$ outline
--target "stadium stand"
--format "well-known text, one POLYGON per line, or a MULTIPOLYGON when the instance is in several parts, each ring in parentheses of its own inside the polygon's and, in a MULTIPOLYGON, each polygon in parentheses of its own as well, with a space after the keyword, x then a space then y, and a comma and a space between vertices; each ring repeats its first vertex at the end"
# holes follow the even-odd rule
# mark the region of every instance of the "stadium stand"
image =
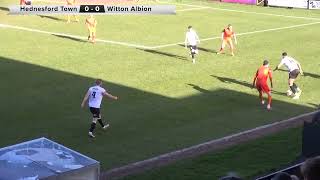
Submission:
MULTIPOLYGON (((308 178, 308 180, 320 180, 320 112, 317 112, 313 118, 313 121, 309 123, 307 122, 304 123, 303 134, 303 141, 301 157, 296 162, 289 166, 283 169, 266 175, 258 178, 255 180, 283 180, 279 178, 285 178, 286 175, 293 175, 302 180, 303 180, 306 175, 312 174, 312 179, 308 178), (301 171, 302 168, 302 173, 301 171)), ((291 179, 295 179, 292 176, 291 179)))

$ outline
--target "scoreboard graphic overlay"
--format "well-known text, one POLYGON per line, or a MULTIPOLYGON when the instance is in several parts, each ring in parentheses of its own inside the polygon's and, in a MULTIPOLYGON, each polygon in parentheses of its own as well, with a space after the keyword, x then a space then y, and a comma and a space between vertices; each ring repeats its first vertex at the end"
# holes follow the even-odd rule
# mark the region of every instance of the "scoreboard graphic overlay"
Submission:
POLYGON ((27 14, 33 15, 46 14, 95 14, 99 15, 104 14, 161 14, 165 15, 167 14, 172 15, 176 14, 176 7, 172 5, 115 5, 77 5, 73 6, 69 5, 24 5, 20 6, 9 6, 10 12, 8 13, 12 15, 27 14))

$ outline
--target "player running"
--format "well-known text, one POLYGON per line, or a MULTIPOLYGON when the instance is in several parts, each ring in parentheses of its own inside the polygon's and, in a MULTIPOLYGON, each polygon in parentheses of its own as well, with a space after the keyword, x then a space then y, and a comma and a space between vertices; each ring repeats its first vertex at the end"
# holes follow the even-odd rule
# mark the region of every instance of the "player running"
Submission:
MULTIPOLYGON (((67 4, 68 6, 72 6, 75 5, 75 0, 67 0, 67 4)), ((76 22, 79 22, 79 20, 76 15, 73 15, 75 19, 76 22)), ((70 23, 70 16, 68 13, 67 18, 68 18, 67 23, 70 23)))
POLYGON ((103 96, 107 96, 112 99, 116 100, 119 98, 116 96, 114 96, 108 93, 105 89, 101 87, 102 85, 102 81, 101 79, 97 79, 95 83, 97 85, 90 87, 85 96, 83 99, 81 106, 82 108, 84 107, 86 102, 88 101, 89 109, 93 116, 93 118, 90 129, 88 135, 93 138, 95 137, 93 133, 94 130, 96 126, 96 122, 98 121, 102 128, 105 129, 110 126, 108 125, 110 124, 105 124, 102 122, 102 118, 100 113, 100 109, 101 103, 103 96))
POLYGON ((221 47, 218 53, 217 51, 217 54, 219 54, 223 53, 223 51, 225 47, 226 44, 228 44, 231 50, 231 55, 234 56, 234 44, 233 46, 232 37, 234 40, 235 44, 237 44, 237 40, 235 32, 234 33, 233 28, 231 24, 230 24, 222 31, 221 38, 222 42, 221 47))
POLYGON ((266 93, 268 96, 268 102, 267 109, 270 110, 271 108, 271 100, 272 102, 271 90, 269 87, 267 82, 268 78, 269 77, 271 85, 271 88, 273 88, 272 75, 272 73, 269 67, 269 63, 266 59, 265 61, 264 59, 263 64, 257 71, 253 81, 253 87, 256 87, 259 92, 259 97, 261 101, 261 105, 265 103, 263 99, 263 93, 266 93))
POLYGON ((192 26, 188 26, 188 29, 186 33, 185 42, 185 48, 189 47, 188 48, 190 49, 190 54, 192 58, 192 62, 195 63, 195 54, 198 54, 197 43, 201 44, 200 43, 200 40, 196 32, 193 30, 192 26))
POLYGON ((299 74, 303 75, 303 71, 301 66, 299 62, 293 58, 289 56, 288 56, 286 52, 283 52, 282 54, 282 58, 280 63, 274 70, 274 71, 279 69, 282 65, 285 65, 289 71, 289 76, 288 83, 289 87, 292 92, 294 96, 293 99, 299 99, 300 96, 302 92, 302 90, 294 83, 299 74))
POLYGON ((96 39, 96 32, 97 20, 92 16, 94 15, 89 15, 91 16, 87 18, 85 23, 87 26, 89 33, 88 40, 93 43, 95 43, 96 39))

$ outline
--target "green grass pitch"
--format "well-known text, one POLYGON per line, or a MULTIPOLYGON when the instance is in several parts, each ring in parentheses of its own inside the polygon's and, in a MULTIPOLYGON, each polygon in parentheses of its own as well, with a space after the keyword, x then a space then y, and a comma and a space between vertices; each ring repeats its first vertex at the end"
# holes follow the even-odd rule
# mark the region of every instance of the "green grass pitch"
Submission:
POLYGON ((299 157, 301 151, 302 143, 301 128, 287 130, 276 134, 255 140, 255 141, 233 147, 217 153, 210 153, 194 158, 179 161, 168 166, 147 171, 143 173, 129 176, 124 178, 126 180, 159 180, 163 179, 170 180, 180 179, 185 180, 192 180, 196 179, 207 180, 218 179, 230 173, 235 174, 246 180, 253 179, 277 170, 285 168, 299 157))
MULTIPOLYGON (((0 62, 1 84, 0 89, 1 97, 0 112, 1 116, 0 147, 39 137, 45 136, 94 158, 101 161, 103 170, 113 168, 220 137, 291 117, 306 112, 313 111, 319 102, 320 74, 319 70, 320 24, 306 25, 312 23, 320 22, 320 11, 293 10, 276 8, 265 8, 253 6, 187 1, 181 3, 213 7, 219 9, 202 9, 180 12, 176 15, 146 16, 131 15, 107 16, 96 16, 98 21, 97 34, 99 39, 108 40, 151 47, 175 43, 183 42, 187 25, 193 25, 201 39, 220 36, 221 30, 230 22, 237 33, 244 33, 267 30, 263 32, 243 35, 238 37, 238 44, 235 58, 227 54, 217 56, 214 52, 219 49, 220 41, 216 39, 201 42, 196 64, 192 64, 187 51, 183 47, 176 45, 146 51, 140 48, 101 42, 93 45, 83 40, 63 36, 51 35, 47 32, 61 33, 86 37, 87 33, 84 23, 85 16, 80 16, 80 22, 67 24, 65 16, 8 16, 6 6, 18 3, 12 0, 0 0, 0 62), (265 58, 269 59, 273 69, 280 60, 280 55, 284 50, 301 62, 306 75, 298 78, 297 84, 304 90, 300 100, 294 101, 284 95, 287 89, 287 72, 279 71, 274 73, 273 111, 267 112, 259 103, 256 90, 250 88, 254 73, 265 58), (104 86, 113 94, 119 96, 119 101, 104 100, 102 111, 103 119, 108 121, 112 127, 106 131, 96 129, 96 139, 88 139, 87 134, 91 119, 88 109, 80 109, 80 103, 88 87, 93 84, 95 78, 103 78, 104 86), (45 33, 23 30, 21 27, 44 31, 45 33), (6 28, 2 25, 13 25, 21 29, 6 28), (300 25, 302 26, 286 29, 282 28, 300 25), (308 17, 310 18, 295 18, 291 16, 308 17)), ((194 6, 176 4, 179 10, 194 8, 194 6)))

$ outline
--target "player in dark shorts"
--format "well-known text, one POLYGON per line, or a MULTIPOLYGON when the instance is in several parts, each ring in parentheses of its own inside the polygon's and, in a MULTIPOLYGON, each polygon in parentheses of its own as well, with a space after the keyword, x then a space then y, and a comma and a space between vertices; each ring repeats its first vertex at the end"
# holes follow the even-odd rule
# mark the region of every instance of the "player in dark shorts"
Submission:
POLYGON ((112 95, 107 92, 106 91, 105 89, 101 87, 102 83, 102 80, 97 78, 95 86, 90 87, 82 101, 81 106, 82 107, 84 107, 86 102, 88 101, 88 105, 91 113, 92 113, 93 117, 91 125, 89 131, 88 135, 93 138, 95 137, 93 134, 93 132, 96 126, 96 122, 98 121, 102 128, 105 129, 109 127, 109 124, 105 124, 103 123, 101 115, 100 110, 101 103, 103 96, 106 96, 117 101, 118 97, 112 95))
POLYGON ((188 45, 188 47, 190 50, 190 54, 192 59, 194 60, 195 58, 195 54, 199 53, 198 52, 198 49, 196 45, 188 45))
POLYGON ((301 66, 299 62, 293 58, 289 56, 288 56, 286 52, 283 52, 282 54, 282 58, 280 63, 274 70, 274 71, 278 69, 283 65, 285 65, 289 71, 289 77, 288 82, 290 90, 286 91, 289 96, 292 94, 294 95, 293 99, 299 99, 300 95, 301 95, 302 91, 297 85, 295 82, 299 74, 303 75, 303 71, 301 66))
POLYGON ((193 30, 192 26, 188 26, 188 31, 186 32, 185 43, 185 48, 187 48, 187 46, 190 50, 190 54, 192 58, 192 62, 194 63, 196 62, 195 59, 195 54, 198 54, 197 44, 200 43, 200 40, 196 32, 196 31, 193 30))

